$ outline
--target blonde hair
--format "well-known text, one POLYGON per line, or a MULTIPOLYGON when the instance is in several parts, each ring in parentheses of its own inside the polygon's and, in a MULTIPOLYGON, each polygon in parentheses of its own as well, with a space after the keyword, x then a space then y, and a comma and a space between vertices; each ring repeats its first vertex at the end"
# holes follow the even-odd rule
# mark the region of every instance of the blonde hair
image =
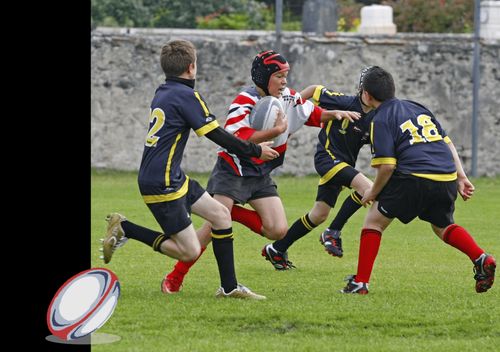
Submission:
POLYGON ((190 41, 184 40, 172 40, 162 47, 160 59, 161 66, 166 76, 166 77, 173 76, 179 76, 188 70, 189 65, 196 63, 196 49, 190 41))

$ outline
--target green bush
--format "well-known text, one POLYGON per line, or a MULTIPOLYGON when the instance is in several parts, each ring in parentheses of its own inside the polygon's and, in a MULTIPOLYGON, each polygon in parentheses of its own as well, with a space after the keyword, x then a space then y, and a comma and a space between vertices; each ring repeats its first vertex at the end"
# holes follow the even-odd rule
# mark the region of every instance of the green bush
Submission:
POLYGON ((382 2, 393 7, 394 15, 394 22, 397 26, 398 32, 418 32, 455 33, 472 32, 473 26, 474 1, 470 0, 390 0, 382 2))
MULTIPOLYGON (((301 31, 302 29, 302 24, 301 20, 294 20, 296 21, 291 21, 283 22, 282 25, 282 30, 285 31, 301 31)), ((273 23, 272 29, 276 28, 275 27, 275 25, 273 23)))
POLYGON ((197 28, 224 29, 268 29, 270 23, 273 23, 274 19, 274 13, 265 4, 252 0, 241 0, 239 10, 235 8, 224 7, 214 12, 204 16, 199 16, 196 18, 197 28))
POLYGON ((207 17, 199 17, 197 28, 216 29, 244 29, 248 28, 250 20, 248 14, 239 13, 231 13, 227 14, 223 14, 217 17, 213 18, 207 17))
POLYGON ((257 0, 192 0, 188 1, 182 0, 92 0, 91 7, 91 23, 95 26, 151 27, 176 28, 216 28, 239 29, 262 29, 267 27, 270 22, 274 22, 274 17, 266 4, 257 0))
POLYGON ((145 7, 142 0, 93 0, 91 4, 91 12, 92 22, 99 26, 113 26, 136 27, 148 27, 150 23, 150 17, 149 9, 145 7))
MULTIPOLYGON (((274 0, 153 0, 92 0, 91 7, 91 26, 155 27, 172 28, 210 28, 233 29, 254 29, 275 30, 275 17, 274 0)), ((394 12, 394 19, 398 32, 450 32, 454 33, 473 32, 473 16, 474 0, 386 0, 379 3, 391 6, 394 12)), ((337 0, 338 31, 356 31, 360 23, 360 10, 363 5, 377 1, 359 0, 337 0)), ((305 0, 284 0, 283 5, 284 11, 282 29, 300 31, 302 27, 301 14, 302 6, 305 0)))

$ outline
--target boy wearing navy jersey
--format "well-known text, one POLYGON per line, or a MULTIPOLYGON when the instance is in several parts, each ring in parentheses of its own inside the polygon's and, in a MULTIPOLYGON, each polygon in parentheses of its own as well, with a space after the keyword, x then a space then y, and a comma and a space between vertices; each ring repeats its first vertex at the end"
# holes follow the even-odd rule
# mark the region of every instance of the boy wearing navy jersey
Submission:
POLYGON ((108 215, 108 225, 106 237, 103 241, 103 258, 106 264, 110 261, 114 251, 130 238, 140 241, 150 246, 155 250, 170 257, 182 260, 193 260, 200 255, 200 243, 190 217, 191 213, 197 214, 211 223, 211 235, 213 239, 213 248, 219 268, 221 286, 216 293, 216 297, 226 297, 260 299, 266 298, 254 293, 237 282, 234 267, 231 219, 227 208, 213 198, 194 180, 188 177, 181 168, 181 161, 191 128, 200 136, 205 136, 220 145, 237 154, 271 160, 277 158, 280 154, 264 143, 259 145, 240 140, 222 129, 199 93, 194 89, 196 73, 196 50, 191 42, 183 40, 171 40, 162 49, 160 60, 166 78, 166 82, 158 87, 150 107, 149 126, 138 177, 139 188, 144 201, 161 227, 163 232, 154 231, 135 224, 129 221, 122 215, 115 213, 108 215))
POLYGON ((372 166, 378 170, 373 186, 363 195, 362 204, 373 203, 366 216, 361 234, 357 274, 346 277, 347 284, 341 292, 348 293, 367 294, 370 277, 380 244, 382 233, 395 217, 405 224, 417 217, 430 223, 434 233, 446 243, 456 248, 468 256, 473 263, 476 283, 475 288, 477 293, 486 292, 493 285, 496 266, 495 259, 480 248, 470 234, 462 227, 454 223, 453 215, 458 191, 463 199, 467 200, 473 195, 474 187, 467 178, 454 145, 446 134, 433 114, 425 107, 415 102, 394 98, 395 89, 392 75, 380 67, 374 66, 368 70, 363 80, 361 98, 364 104, 375 109, 370 134, 372 149, 372 166))

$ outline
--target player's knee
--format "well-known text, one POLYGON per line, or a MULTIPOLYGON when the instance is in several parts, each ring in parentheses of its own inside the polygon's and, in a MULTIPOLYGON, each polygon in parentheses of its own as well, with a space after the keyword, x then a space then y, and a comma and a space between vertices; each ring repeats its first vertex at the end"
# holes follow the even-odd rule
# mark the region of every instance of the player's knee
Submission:
POLYGON ((317 226, 321 224, 328 218, 329 214, 330 208, 320 208, 316 207, 312 209, 312 211, 308 214, 309 220, 315 225, 313 226, 317 226))
POLYGON ((224 205, 221 205, 218 210, 218 217, 227 221, 230 221, 231 217, 230 212, 224 205))
POLYGON ((264 224, 263 226, 266 237, 271 240, 278 240, 284 238, 288 230, 288 228, 286 224, 281 225, 279 224, 273 224, 273 226, 268 226, 267 228, 264 224))
POLYGON ((363 225, 363 228, 375 230, 381 232, 382 234, 387 226, 380 223, 376 221, 370 220, 365 219, 365 221, 363 225))
POLYGON ((317 226, 323 223, 328 217, 329 213, 327 212, 321 212, 314 214, 314 216, 313 217, 311 213, 310 220, 312 221, 315 226, 317 226))
POLYGON ((186 262, 190 262, 195 260, 199 255, 199 252, 192 252, 185 256, 185 257, 182 261, 186 262))
POLYGON ((324 202, 318 201, 317 201, 314 206, 308 214, 309 220, 315 225, 313 226, 317 226, 323 223, 328 218, 331 208, 329 205, 324 202))
POLYGON ((230 212, 224 205, 220 204, 216 209, 214 209, 213 219, 209 219, 209 220, 212 224, 214 228, 222 229, 231 227, 231 217, 230 212))
POLYGON ((187 262, 193 261, 199 256, 201 251, 201 247, 199 246, 194 246, 192 247, 187 249, 181 253, 180 258, 178 258, 180 261, 187 262))

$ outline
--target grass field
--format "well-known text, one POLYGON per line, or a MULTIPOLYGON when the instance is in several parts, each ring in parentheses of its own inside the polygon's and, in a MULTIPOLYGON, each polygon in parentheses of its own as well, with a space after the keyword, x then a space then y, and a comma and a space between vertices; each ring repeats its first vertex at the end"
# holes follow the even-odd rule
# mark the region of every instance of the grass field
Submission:
MULTIPOLYGON (((340 259, 327 255, 318 241, 320 233, 329 222, 348 193, 344 190, 339 202, 327 221, 292 246, 288 255, 298 269, 282 272, 276 271, 260 254, 261 248, 270 241, 256 235, 238 223, 233 224, 236 267, 238 281, 269 298, 264 301, 220 300, 213 297, 220 283, 211 245, 186 278, 183 291, 176 295, 163 295, 160 290, 160 283, 165 273, 170 271, 175 261, 158 253, 141 243, 131 240, 116 252, 111 263, 106 266, 117 274, 123 291, 113 315, 98 332, 119 335, 123 339, 112 344, 91 346, 93 351, 320 351, 500 351, 500 283, 484 294, 475 294, 471 261, 465 255, 440 241, 432 232, 428 224, 416 219, 408 226, 395 221, 385 233, 370 283, 370 295, 343 295, 337 292, 344 286, 343 277, 356 272, 359 236, 365 209, 359 210, 343 229, 344 258, 340 259)), ((136 173, 108 172, 93 171, 91 176, 92 246, 92 267, 105 266, 99 258, 99 239, 105 231, 105 215, 113 211, 120 212, 136 223, 158 230, 158 225, 141 199, 136 182, 136 173)), ((471 232, 480 246, 500 260, 500 239, 498 229, 500 222, 500 178, 490 179, 475 179, 476 194, 470 202, 457 201, 456 221, 471 232)), ((309 210, 315 199, 317 177, 275 177, 286 211, 289 225, 309 210)), ((206 175, 190 175, 206 186, 206 175)), ((201 219, 193 215, 196 228, 202 224, 201 219)))

